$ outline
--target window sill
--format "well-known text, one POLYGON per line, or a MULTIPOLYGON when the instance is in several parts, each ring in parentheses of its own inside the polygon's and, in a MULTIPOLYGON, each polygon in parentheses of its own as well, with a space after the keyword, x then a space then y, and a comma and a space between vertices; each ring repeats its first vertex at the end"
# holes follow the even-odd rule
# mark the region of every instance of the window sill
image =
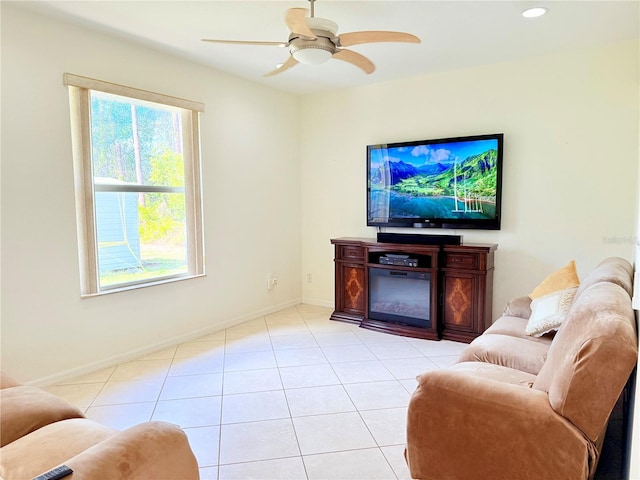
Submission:
POLYGON ((81 298, 92 298, 117 293, 135 290, 143 288, 188 280, 205 277, 207 274, 198 274, 194 275, 189 275, 177 277, 161 279, 153 281, 137 284, 129 285, 107 289, 94 293, 81 294, 81 298))

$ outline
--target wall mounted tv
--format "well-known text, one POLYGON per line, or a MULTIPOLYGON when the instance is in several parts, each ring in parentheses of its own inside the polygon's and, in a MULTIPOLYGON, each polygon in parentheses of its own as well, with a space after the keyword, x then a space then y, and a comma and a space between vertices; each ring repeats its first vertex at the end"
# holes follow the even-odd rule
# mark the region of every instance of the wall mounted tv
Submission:
POLYGON ((441 228, 456 229, 500 229, 501 190, 503 145, 503 133, 471 136, 367 146, 367 226, 383 227, 441 228))

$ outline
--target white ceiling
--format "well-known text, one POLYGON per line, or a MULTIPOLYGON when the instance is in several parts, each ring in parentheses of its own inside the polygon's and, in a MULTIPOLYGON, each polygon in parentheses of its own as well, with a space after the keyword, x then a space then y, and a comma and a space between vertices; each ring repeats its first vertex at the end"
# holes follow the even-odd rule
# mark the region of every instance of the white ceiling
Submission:
POLYGON ((224 45, 201 42, 201 38, 271 41, 287 41, 289 32, 284 22, 285 10, 294 7, 309 8, 308 0, 206 1, 48 1, 18 2, 17 5, 48 15, 55 16, 208 65, 216 69, 294 93, 306 93, 368 84, 441 71, 516 60, 520 58, 563 50, 594 46, 639 37, 640 1, 515 0, 499 1, 436 1, 414 0, 364 1, 316 0, 314 16, 331 19, 339 25, 338 33, 365 30, 389 30, 410 32, 421 38, 422 44, 380 43, 349 47, 370 58, 376 66, 376 71, 369 76, 350 64, 333 60, 318 66, 299 65, 277 76, 264 78, 264 74, 286 59, 289 54, 284 47, 224 45), (534 19, 522 18, 521 11, 534 4, 550 9, 545 16, 534 19))

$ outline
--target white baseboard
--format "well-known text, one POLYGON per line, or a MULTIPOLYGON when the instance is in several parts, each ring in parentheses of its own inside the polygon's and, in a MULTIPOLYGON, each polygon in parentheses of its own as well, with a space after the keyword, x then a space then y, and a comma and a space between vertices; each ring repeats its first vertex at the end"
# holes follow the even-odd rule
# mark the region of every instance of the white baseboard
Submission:
POLYGON ((234 317, 220 324, 190 332, 159 342, 118 355, 46 376, 26 383, 33 386, 42 387, 56 384, 103 369, 115 366, 172 346, 187 342, 206 335, 237 325, 246 321, 255 319, 288 308, 304 303, 299 298, 234 317))
POLYGON ((335 304, 333 300, 330 301, 315 299, 308 298, 304 297, 306 298, 302 298, 301 303, 304 304, 325 307, 334 309, 335 304))

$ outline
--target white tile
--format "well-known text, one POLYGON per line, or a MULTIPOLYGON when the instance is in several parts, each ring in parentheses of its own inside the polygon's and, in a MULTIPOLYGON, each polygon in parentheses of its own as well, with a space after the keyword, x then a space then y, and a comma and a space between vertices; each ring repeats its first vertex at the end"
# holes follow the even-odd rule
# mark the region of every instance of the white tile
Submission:
POLYGON ((101 406, 97 406, 88 408, 85 414, 89 418, 99 423, 118 430, 123 430, 133 426, 150 420, 155 406, 155 402, 146 402, 144 403, 137 403, 117 405, 101 406))
POLYGON ((273 351, 258 351, 256 352, 232 353, 225 354, 224 367, 224 372, 235 371, 274 368, 277 366, 273 351))
POLYGON ((268 325, 280 322, 297 321, 302 321, 302 316, 297 310, 285 309, 265 316, 264 319, 267 325, 268 325))
POLYGON ((178 345, 175 354, 175 358, 186 358, 197 357, 203 355, 219 353, 220 354, 224 353, 225 344, 225 340, 214 340, 212 341, 194 341, 178 345))
POLYGON ((166 400, 188 398, 222 395, 222 373, 216 373, 214 374, 208 374, 181 376, 170 376, 166 379, 159 398, 161 400, 166 400))
POLYGON ((342 332, 349 333, 352 331, 350 325, 350 324, 342 322, 329 320, 323 318, 321 319, 304 319, 310 331, 315 334, 330 333, 338 333, 342 332))
POLYGON ((400 342, 407 341, 406 337, 385 333, 375 331, 362 328, 352 330, 360 339, 364 343, 368 345, 373 345, 381 343, 396 343, 400 342))
POLYGON ((107 382, 91 404, 94 406, 122 404, 153 401, 154 402, 158 399, 163 383, 162 379, 147 380, 145 379, 136 380, 107 382))
POLYGON ((104 383, 81 383, 77 384, 55 385, 43 388, 46 391, 64 399, 83 410, 90 406, 95 398, 103 387, 104 383))
POLYGON ((416 389, 418 385, 418 381, 414 378, 412 379, 405 379, 399 380, 399 381, 407 391, 409 394, 413 394, 416 389))
POLYGON ((375 441, 358 413, 354 412, 300 417, 292 418, 294 425, 301 451, 303 455, 331 452, 364 448, 376 446, 375 441))
POLYGON ((343 386, 339 385, 331 385, 333 386, 312 387, 308 388, 290 389, 285 391, 292 417, 300 416, 315 415, 332 413, 351 412, 356 410, 353 404, 343 386))
POLYGON ((289 410, 283 390, 277 390, 275 391, 260 392, 229 395, 225 395, 222 404, 222 424, 290 418, 289 410))
POLYGON ((360 414, 373 436, 379 446, 400 445, 404 446, 406 443, 406 430, 407 408, 404 407, 400 408, 396 408, 375 410, 361 411, 360 414))
POLYGON ((324 365, 313 365, 281 368, 280 372, 283 384, 286 389, 316 386, 333 385, 340 384, 340 381, 329 364, 324 365))
POLYGON ((333 308, 322 306, 307 304, 300 304, 295 307, 300 314, 304 316, 307 315, 313 315, 322 316, 328 319, 332 312, 333 312, 333 308))
POLYGON ((283 388, 278 369, 272 369, 246 370, 242 371, 228 372, 224 373, 223 390, 225 395, 230 394, 245 393, 274 390, 280 390, 283 388))
POLYGON ((310 334, 310 330, 306 324, 275 324, 268 327, 270 337, 273 339, 279 336, 306 335, 310 334))
POLYGON ((395 475, 381 451, 377 448, 365 449, 316 455, 309 455, 303 457, 307 472, 307 479, 313 480, 395 480, 395 475))
POLYGON ((217 396, 206 397, 172 400, 166 400, 158 401, 152 419, 165 421, 173 423, 185 428, 193 427, 214 426, 220 424, 221 412, 221 401, 222 397, 217 396))
POLYGON ((285 458, 234 464, 221 466, 219 480, 301 480, 307 478, 302 457, 285 458))
POLYGON ((220 426, 210 426, 208 427, 203 427, 185 428, 184 430, 187 436, 191 448, 197 460, 199 467, 215 466, 218 465, 219 446, 220 430, 220 426))
POLYGON ((200 480, 218 480, 218 468, 219 467, 216 466, 212 467, 203 467, 199 468, 199 472, 200 480))
POLYGON ((314 336, 317 342, 321 347, 325 346, 348 345, 361 345, 362 341, 353 333, 350 331, 345 331, 343 332, 334 332, 318 333, 314 332, 314 336))
POLYGON ((343 384, 351 383, 393 380, 394 377, 381 362, 375 361, 341 363, 331 364, 343 384))
POLYGON ((227 464, 299 456, 300 451, 291 419, 282 419, 257 422, 252 422, 222 425, 221 430, 220 464, 227 464))
POLYGON ((232 353, 241 353, 259 351, 271 351, 273 348, 269 336, 261 336, 254 338, 231 338, 226 340, 225 351, 227 354, 232 353))
POLYGON ((392 468, 398 480, 411 480, 411 476, 407 465, 404 456, 405 445, 396 445, 392 446, 385 446, 380 448, 392 468))
POLYGON ((172 363, 168 373, 169 376, 194 375, 216 373, 220 373, 223 371, 224 359, 224 355, 219 353, 214 353, 191 358, 175 358, 172 363))
POLYGON ((344 386, 351 399, 359 411, 365 410, 391 408, 398 407, 407 407, 410 397, 406 389, 396 380, 390 381, 348 384, 344 386))
POLYGON ((370 344, 369 348, 378 359, 408 358, 417 357, 421 357, 425 356, 408 342, 404 341, 402 342, 390 342, 370 344))
POLYGON ((399 380, 403 379, 415 379, 416 376, 426 371, 440 368, 427 357, 415 357, 417 358, 397 359, 391 359, 381 360, 385 367, 392 373, 393 377, 399 380))
POLYGON ((329 363, 323 352, 318 346, 314 348, 301 348, 281 350, 275 351, 276 360, 279 367, 288 367, 308 365, 324 364, 329 363))
POLYGON ((409 339, 413 346, 427 356, 459 355, 468 345, 464 343, 445 340, 436 341, 438 340, 409 339))
POLYGON ((271 340, 274 350, 294 349, 303 348, 313 348, 318 346, 314 336, 310 333, 304 333, 300 334, 272 336, 271 340))
POLYGON ((265 335, 268 335, 268 330, 266 324, 262 318, 260 321, 246 322, 242 324, 232 327, 226 329, 226 339, 228 340, 234 338, 258 338, 265 335))
POLYGON ((118 365, 109 379, 111 381, 119 381, 141 379, 152 379, 163 378, 166 376, 172 361, 169 359, 158 359, 156 360, 138 360, 132 361, 118 365))
POLYGON ((336 363, 351 362, 376 360, 376 358, 369 348, 362 344, 356 344, 354 345, 346 345, 324 346, 323 345, 322 350, 330 363, 336 363))
POLYGON ((460 355, 451 355, 449 356, 430 356, 429 359, 441 368, 447 368, 452 366, 456 364, 460 355))

